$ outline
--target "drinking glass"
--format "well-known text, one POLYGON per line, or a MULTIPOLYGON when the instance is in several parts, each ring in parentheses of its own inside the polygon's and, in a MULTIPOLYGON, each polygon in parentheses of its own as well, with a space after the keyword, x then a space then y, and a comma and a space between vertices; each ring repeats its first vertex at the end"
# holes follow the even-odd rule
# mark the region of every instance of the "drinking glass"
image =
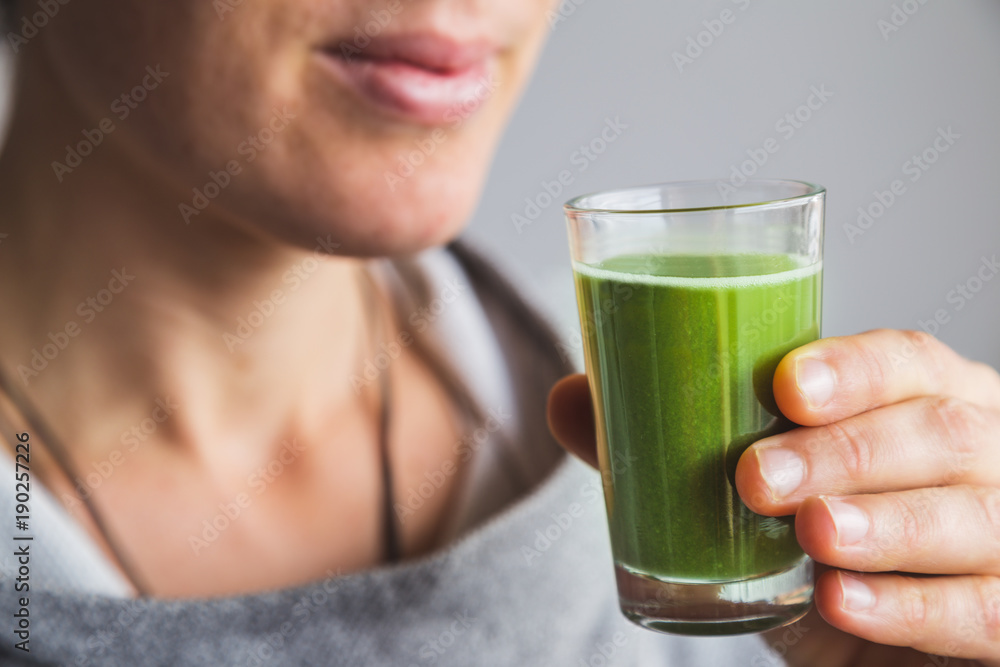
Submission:
POLYGON ((600 464, 621 610, 628 618, 647 628, 680 634, 711 635, 757 632, 789 623, 804 615, 813 601, 812 563, 797 544, 792 517, 765 517, 748 510, 735 489, 734 472, 741 453, 754 441, 795 427, 778 410, 771 387, 776 366, 786 353, 820 336, 825 188, 809 183, 783 180, 753 180, 738 188, 712 181, 669 183, 578 196, 565 205, 587 371, 594 407, 600 464))

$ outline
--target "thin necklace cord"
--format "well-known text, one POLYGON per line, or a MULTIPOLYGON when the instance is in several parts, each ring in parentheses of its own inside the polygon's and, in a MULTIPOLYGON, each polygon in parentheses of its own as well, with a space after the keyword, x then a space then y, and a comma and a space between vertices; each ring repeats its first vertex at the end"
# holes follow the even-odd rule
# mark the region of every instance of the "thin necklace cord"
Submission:
MULTIPOLYGON (((383 491, 383 510, 382 514, 383 532, 383 557, 387 563, 396 563, 401 559, 402 554, 399 525, 395 510, 395 499, 389 442, 390 420, 392 400, 392 386, 388 369, 384 369, 378 376, 379 388, 379 445, 383 491)), ((379 315, 378 300, 378 288, 374 278, 365 266, 362 270, 364 278, 364 292, 363 299, 366 321, 370 334, 370 348, 377 351, 379 343, 384 341, 382 326, 382 319, 379 315)))
MULTIPOLYGON (((48 449, 54 461, 69 481, 78 479, 78 474, 72 463, 62 442, 29 400, 10 380, 0 367, 0 390, 5 394, 16 409, 20 412, 26 423, 41 439, 44 447, 48 449)), ((138 597, 148 597, 150 590, 134 565, 125 555, 121 547, 113 536, 93 502, 91 493, 83 496, 77 492, 77 496, 83 504, 125 576, 136 590, 138 597)))
MULTIPOLYGON (((390 379, 386 371, 379 375, 379 413, 378 420, 381 467, 381 479, 383 486, 383 509, 382 513, 384 556, 386 562, 397 563, 402 557, 399 529, 395 511, 393 480, 388 440, 392 399, 390 379)), ((0 391, 21 414, 26 424, 41 440, 64 476, 71 481, 78 478, 78 472, 72 462, 63 443, 25 394, 18 389, 4 370, 0 367, 0 391)), ((77 492, 76 496, 83 504, 121 570, 141 598, 149 597, 150 589, 110 530, 94 503, 92 494, 83 495, 77 492)), ((378 315, 377 300, 377 288, 373 278, 367 270, 363 270, 365 298, 363 299, 366 324, 371 333, 373 348, 377 349, 378 343, 382 338, 381 319, 378 315)))

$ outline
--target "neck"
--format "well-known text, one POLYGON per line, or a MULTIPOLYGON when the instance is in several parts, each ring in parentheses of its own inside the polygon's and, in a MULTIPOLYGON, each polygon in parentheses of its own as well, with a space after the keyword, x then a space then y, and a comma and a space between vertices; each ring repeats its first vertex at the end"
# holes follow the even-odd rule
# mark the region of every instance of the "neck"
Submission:
MULTIPOLYGON (((360 355, 363 304, 359 289, 360 262, 324 255, 330 239, 317 239, 316 249, 293 249, 222 216, 210 206, 187 225, 177 210, 189 189, 174 187, 129 159, 127 141, 110 135, 71 171, 56 175, 51 162, 64 160, 67 145, 82 140, 81 128, 92 126, 85 113, 67 112, 69 105, 44 93, 56 86, 32 85, 15 101, 10 138, 0 161, 0 231, 8 235, 0 239, 0 362, 79 457, 96 457, 119 445, 120 436, 155 408, 157 400, 180 405, 157 433, 158 439, 198 450, 206 458, 226 443, 242 448, 272 448, 290 433, 316 423, 331 407, 357 400, 347 381, 360 355)), ((44 82, 48 74, 35 67, 21 74, 44 82)))

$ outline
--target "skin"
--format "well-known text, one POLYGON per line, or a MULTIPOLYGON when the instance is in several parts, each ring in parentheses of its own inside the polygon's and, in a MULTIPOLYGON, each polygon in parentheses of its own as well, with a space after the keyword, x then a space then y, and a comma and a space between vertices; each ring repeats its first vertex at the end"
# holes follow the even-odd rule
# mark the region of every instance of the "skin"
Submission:
MULTIPOLYGON (((548 0, 485 3, 474 0, 408 0, 384 31, 443 33, 464 40, 485 39, 496 45, 497 90, 462 124, 444 126, 445 138, 414 175, 389 189, 384 174, 436 128, 387 112, 324 73, 317 49, 346 41, 388 3, 359 0, 245 1, 220 18, 212 1, 98 0, 60 5, 58 15, 18 50, 16 93, 9 139, 0 158, 0 231, 0 364, 16 382, 33 355, 71 322, 80 327, 67 346, 22 388, 64 441, 77 474, 149 594, 166 597, 226 595, 281 587, 370 567, 382 561, 382 487, 378 438, 378 384, 352 385, 379 338, 390 339, 401 327, 382 291, 371 304, 382 324, 365 318, 360 257, 404 255, 443 243, 458 234, 478 196, 496 141, 530 73, 547 30, 548 0), (178 207, 235 157, 243 170, 187 225, 178 207), (56 177, 52 165, 106 117, 116 126, 73 172, 56 177), (278 289, 285 300, 248 339, 230 348, 223 337, 278 289), (276 109, 292 117, 251 163, 238 153, 240 143, 269 126, 276 109), (135 276, 99 314, 83 316, 77 306, 107 288, 114 269, 135 276), (111 104, 147 78, 147 65, 166 73, 124 120, 111 104), (133 448, 123 438, 156 414, 158 399, 178 406, 133 448), (242 493, 251 503, 215 537, 205 526, 240 503, 242 493)), ((396 397, 388 436, 396 499, 403 499, 432 473, 455 468, 439 490, 401 524, 404 555, 411 557, 435 548, 462 468, 457 447, 461 427, 455 408, 415 348, 406 348, 387 370, 396 397)), ((73 492, 74 480, 63 476, 34 434, 32 480, 49 487, 107 552, 104 540, 73 492)))
MULTIPOLYGON (((782 628, 766 634, 769 643, 793 665, 820 667, 895 665, 903 667, 934 665, 1000 665, 1000 457, 1000 377, 993 368, 967 360, 923 332, 880 330, 854 336, 819 340, 789 353, 777 367, 773 387, 780 410, 801 427, 757 442, 743 454, 736 471, 737 488, 748 507, 766 516, 795 515, 797 536, 804 550, 820 564, 813 611, 798 623, 798 635, 782 628), (866 519, 860 522, 835 521, 845 504, 858 509, 866 519), (829 384, 810 382, 824 366, 828 369, 829 384), (802 474, 795 473, 789 463, 793 455, 803 461, 802 474), (854 590, 863 608, 846 597, 854 590)), ((567 449, 596 466, 592 407, 585 375, 573 375, 555 385, 548 400, 551 431, 567 449)))

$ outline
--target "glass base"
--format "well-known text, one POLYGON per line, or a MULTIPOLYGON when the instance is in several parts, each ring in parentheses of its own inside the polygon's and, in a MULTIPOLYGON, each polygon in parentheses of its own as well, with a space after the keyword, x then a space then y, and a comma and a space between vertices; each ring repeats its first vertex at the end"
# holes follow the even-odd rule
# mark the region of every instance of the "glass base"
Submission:
POLYGON ((664 580, 633 572, 620 564, 615 567, 621 610, 628 619, 646 628, 668 633, 688 635, 727 635, 760 632, 792 623, 804 616, 811 606, 813 594, 813 562, 807 556, 790 568, 758 577, 726 582, 696 583, 664 580))

